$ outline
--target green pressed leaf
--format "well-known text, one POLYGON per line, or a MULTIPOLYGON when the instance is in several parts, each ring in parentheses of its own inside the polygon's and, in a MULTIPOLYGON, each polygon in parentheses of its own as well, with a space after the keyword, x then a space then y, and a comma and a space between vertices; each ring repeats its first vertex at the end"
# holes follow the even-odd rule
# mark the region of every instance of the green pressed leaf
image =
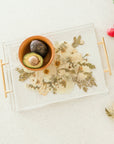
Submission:
POLYGON ((88 89, 87 87, 83 87, 83 89, 86 93, 88 89))
POLYGON ((56 94, 58 92, 54 91, 53 90, 53 94, 56 94))
POLYGON ((78 44, 80 44, 81 36, 82 35, 79 35, 76 41, 77 41, 78 44))
POLYGON ((77 83, 78 86, 81 90, 82 85, 81 87, 81 84, 77 83))
POLYGON ((95 69, 96 68, 95 65, 94 65, 90 63, 86 63, 86 67, 87 66, 91 69, 95 69))
POLYGON ((70 70, 71 75, 72 74, 75 74, 76 73, 75 70, 70 70))
POLYGON ((62 86, 66 88, 66 81, 64 80, 63 79, 60 83, 62 86))
POLYGON ((111 117, 114 116, 114 113, 110 112, 107 108, 105 108, 106 114, 111 117))
POLYGON ((67 44, 66 40, 65 42, 64 40, 64 44, 67 44))
POLYGON ((61 52, 65 52, 68 47, 67 47, 65 43, 63 43, 59 46, 59 50, 61 50, 61 52))
POLYGON ((61 48, 56 49, 56 53, 57 53, 61 50, 60 49, 61 48))
POLYGON ((78 62, 79 65, 82 66, 87 66, 91 69, 95 69, 96 68, 95 65, 94 65, 90 63, 85 63, 87 62, 82 63, 78 62))
POLYGON ((16 72, 17 70, 20 74, 24 73, 24 70, 19 68, 16 68, 16 72))
POLYGON ((70 63, 72 62, 71 57, 67 57, 66 60, 69 64, 70 63))
POLYGON ((84 58, 90 55, 88 53, 84 55, 83 58, 84 58))
POLYGON ((28 84, 27 87, 35 89, 39 89, 41 87, 35 86, 31 85, 33 84, 28 84))
POLYGON ((27 80, 30 76, 34 74, 34 72, 32 73, 28 73, 23 70, 24 69, 16 68, 16 71, 18 71, 20 75, 19 76, 19 81, 23 81, 27 80))
POLYGON ((73 40, 72 46, 75 48, 80 45, 83 45, 84 43, 85 42, 81 40, 81 35, 79 35, 78 38, 74 37, 73 40))

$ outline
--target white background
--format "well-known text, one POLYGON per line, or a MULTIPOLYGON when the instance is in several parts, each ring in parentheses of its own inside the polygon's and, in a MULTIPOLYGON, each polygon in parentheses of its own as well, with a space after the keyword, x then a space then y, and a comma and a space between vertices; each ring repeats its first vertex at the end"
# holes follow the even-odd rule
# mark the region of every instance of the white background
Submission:
MULTIPOLYGON (((58 104, 54 104, 43 108, 25 112, 18 113, 10 111, 10 105, 8 105, 8 100, 4 98, 1 71, 0 72, 0 135, 0 144, 65 144, 114 144, 114 120, 111 119, 106 115, 104 110, 107 105, 114 100, 114 93, 113 89, 114 81, 114 76, 110 77, 107 72, 107 74, 105 74, 109 91, 109 96, 96 96, 85 98, 83 98, 63 103, 58 104)), ((106 40, 107 47, 110 61, 113 73, 114 73, 114 38, 111 38, 106 35, 106 29, 114 24, 114 7, 113 0, 48 0, 18 0, 0 0, 0 42, 14 40, 22 37, 44 33, 69 27, 84 24, 90 23, 94 23, 96 28, 98 39, 99 41, 103 35, 106 40)), ((100 50, 104 67, 105 67, 105 59, 104 54, 102 50, 100 50)))

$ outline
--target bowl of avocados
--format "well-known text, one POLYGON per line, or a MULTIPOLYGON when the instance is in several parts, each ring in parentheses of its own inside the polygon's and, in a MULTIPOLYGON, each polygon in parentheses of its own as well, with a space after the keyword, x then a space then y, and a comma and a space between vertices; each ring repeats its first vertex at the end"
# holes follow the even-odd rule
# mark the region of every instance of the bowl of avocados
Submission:
POLYGON ((18 55, 20 61, 23 66, 29 70, 33 71, 37 71, 42 70, 48 67, 51 63, 54 57, 54 49, 53 45, 49 39, 43 36, 39 36, 40 35, 36 36, 32 36, 24 40, 21 44, 19 48, 18 55))

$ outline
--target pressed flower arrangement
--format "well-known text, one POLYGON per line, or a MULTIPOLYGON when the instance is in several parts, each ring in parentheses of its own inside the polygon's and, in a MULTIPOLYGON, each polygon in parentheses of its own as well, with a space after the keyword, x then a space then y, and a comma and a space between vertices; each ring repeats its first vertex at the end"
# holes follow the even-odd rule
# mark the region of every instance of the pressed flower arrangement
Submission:
POLYGON ((35 90, 38 90, 39 94, 43 95, 47 95, 49 92, 53 92, 53 94, 59 93, 64 94, 62 93, 67 93, 72 91, 75 85, 76 85, 81 89, 86 92, 87 92, 89 87, 97 86, 95 79, 93 76, 92 71, 96 68, 94 64, 89 63, 87 58, 89 55, 90 54, 85 54, 84 57, 81 53, 80 54, 76 48, 80 45, 82 45, 85 43, 84 42, 81 38, 81 36, 76 37, 73 38, 73 42, 72 43, 64 42, 66 41, 59 43, 60 42, 56 42, 54 45, 55 49, 55 56, 53 62, 45 69, 41 71, 32 72, 22 68, 18 68, 16 69, 19 73, 19 81, 23 81, 27 80, 26 85, 29 88, 31 88, 35 90))

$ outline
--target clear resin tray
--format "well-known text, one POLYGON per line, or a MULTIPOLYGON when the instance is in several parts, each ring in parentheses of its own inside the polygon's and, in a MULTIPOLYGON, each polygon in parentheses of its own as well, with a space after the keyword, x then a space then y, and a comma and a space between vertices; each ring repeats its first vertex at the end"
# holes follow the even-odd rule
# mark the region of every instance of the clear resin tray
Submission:
POLYGON ((8 63, 8 64, 4 66, 5 79, 6 83, 4 81, 4 85, 6 86, 7 91, 5 94, 10 100, 11 105, 12 109, 16 111, 25 110, 41 107, 50 104, 60 102, 76 98, 86 97, 89 96, 101 94, 104 94, 108 92, 107 88, 105 84, 104 71, 102 67, 101 60, 99 52, 98 44, 93 24, 88 24, 90 25, 87 25, 76 27, 71 28, 55 32, 44 34, 43 35, 50 39, 53 43, 57 41, 61 42, 62 41, 66 41, 68 42, 72 40, 74 36, 82 35, 81 36, 85 43, 81 48, 78 48, 78 51, 83 54, 89 53, 89 55, 88 59, 91 63, 95 64, 96 68, 93 72, 94 78, 96 79, 97 87, 94 87, 90 88, 86 93, 77 86, 74 87, 73 91, 72 91, 68 94, 57 94, 49 93, 48 95, 44 96, 41 95, 36 91, 26 88, 25 83, 23 82, 18 81, 18 74, 15 69, 20 65, 19 61, 18 60, 18 49, 21 43, 24 39, 11 42, 3 43, 2 48, 3 48, 4 58, 3 56, 3 61, 8 63))

